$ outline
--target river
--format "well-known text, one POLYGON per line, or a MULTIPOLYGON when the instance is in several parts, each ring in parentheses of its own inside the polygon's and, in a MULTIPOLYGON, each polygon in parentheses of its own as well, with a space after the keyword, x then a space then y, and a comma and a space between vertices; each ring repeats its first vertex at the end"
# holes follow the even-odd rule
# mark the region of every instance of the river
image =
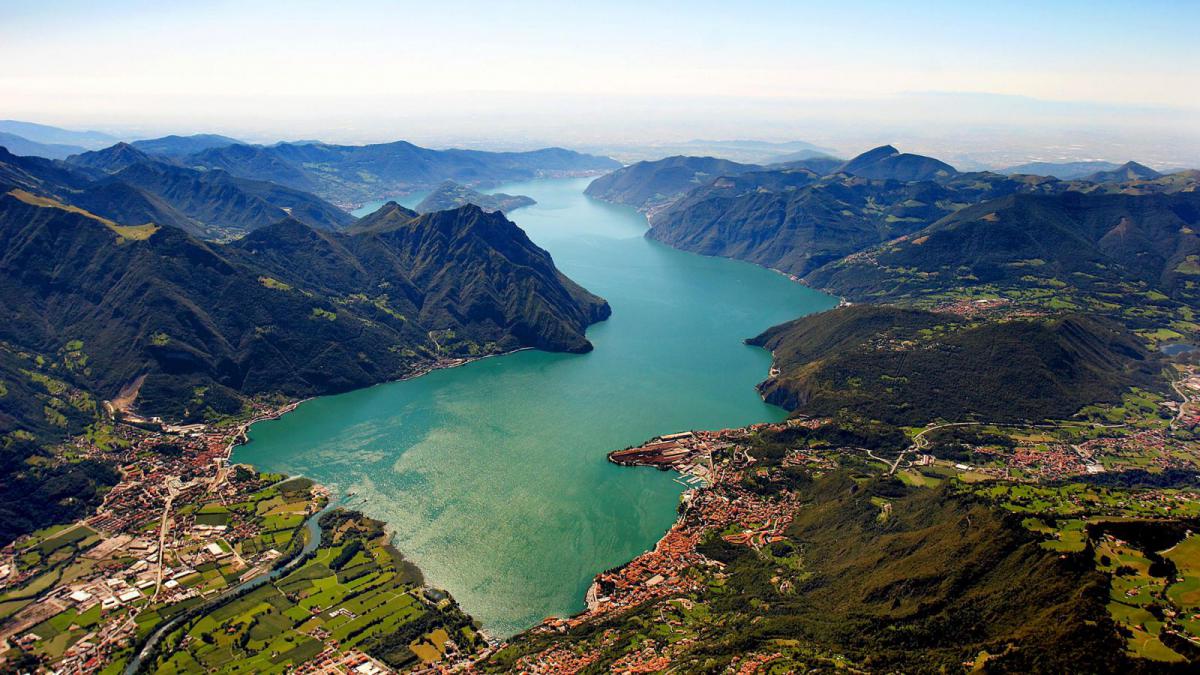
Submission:
POLYGON ((578 612, 593 576, 650 548, 672 523, 682 487, 665 471, 619 468, 606 462, 605 452, 636 444, 656 434, 699 428, 719 428, 783 419, 784 411, 761 402, 753 385, 767 376, 770 354, 740 342, 773 324, 835 306, 836 300, 755 265, 680 252, 644 238, 646 220, 634 210, 591 200, 582 194, 588 179, 555 179, 500 186, 497 191, 532 196, 539 204, 509 214, 537 244, 549 250, 562 272, 611 303, 613 316, 587 332, 596 349, 584 356, 525 351, 436 372, 420 378, 312 400, 279 419, 255 424, 233 458, 267 470, 307 476, 349 496, 349 504, 391 525, 400 551, 420 566, 431 584, 448 589, 494 635, 505 637, 551 616, 578 612))

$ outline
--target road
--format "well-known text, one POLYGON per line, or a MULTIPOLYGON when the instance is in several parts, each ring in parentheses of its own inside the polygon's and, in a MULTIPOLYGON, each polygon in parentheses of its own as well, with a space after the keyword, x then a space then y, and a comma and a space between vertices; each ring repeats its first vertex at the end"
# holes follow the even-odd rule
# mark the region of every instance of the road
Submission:
POLYGON ((171 510, 176 491, 170 480, 167 484, 168 494, 165 501, 160 523, 157 578, 154 592, 151 597, 150 604, 153 604, 160 592, 163 581, 165 562, 166 541, 171 510))
POLYGON ((1172 389, 1180 396, 1181 400, 1178 412, 1170 424, 1170 428, 1175 428, 1182 418, 1188 404, 1192 403, 1192 399, 1186 392, 1182 390, 1180 385, 1184 382, 1186 378, 1192 375, 1190 369, 1183 378, 1171 382, 1172 389))
POLYGON ((927 447, 929 442, 925 439, 925 435, 933 431, 951 427, 970 426, 990 426, 1000 428, 1036 428, 1057 429, 1073 426, 1089 426, 1094 429, 1105 429, 1126 427, 1127 423, 1113 424, 1106 424, 1082 422, 1067 422, 1047 424, 1022 424, 979 422, 955 422, 928 426, 913 436, 912 444, 900 452, 894 462, 877 456, 868 449, 867 453, 870 457, 889 466, 888 476, 894 475, 906 455, 919 452, 927 447))

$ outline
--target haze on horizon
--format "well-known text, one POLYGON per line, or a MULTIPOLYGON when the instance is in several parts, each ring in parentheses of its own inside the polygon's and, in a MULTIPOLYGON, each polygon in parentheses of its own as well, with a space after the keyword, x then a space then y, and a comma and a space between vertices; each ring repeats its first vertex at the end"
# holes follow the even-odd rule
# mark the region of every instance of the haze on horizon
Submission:
POLYGON ((939 1, 897 4, 871 0, 846 7, 823 3, 773 1, 665 3, 436 2, 264 2, 158 3, 139 0, 19 2, 0 0, 0 56, 9 67, 0 77, 0 116, 76 128, 93 128, 134 137, 173 133, 217 132, 257 142, 305 138, 355 143, 405 139, 434 146, 523 147, 556 143, 584 149, 703 138, 810 141, 846 154, 884 141, 984 164, 1026 159, 1132 158, 1161 165, 1200 165, 1200 45, 1193 34, 1200 21, 1200 3, 1156 1, 962 3, 939 1))

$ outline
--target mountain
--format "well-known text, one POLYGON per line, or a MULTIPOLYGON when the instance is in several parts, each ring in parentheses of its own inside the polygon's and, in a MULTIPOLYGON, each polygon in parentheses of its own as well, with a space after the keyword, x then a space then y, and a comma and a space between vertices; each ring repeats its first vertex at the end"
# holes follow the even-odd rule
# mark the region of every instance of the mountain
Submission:
POLYGON ((233 236, 291 217, 318 228, 338 229, 353 222, 353 216, 312 195, 268 182, 237 178, 221 170, 198 171, 154 161, 133 164, 105 179, 110 182, 123 182, 158 196, 177 211, 205 226, 202 236, 213 238, 233 236))
POLYGON ((17 155, 36 156, 51 159, 64 159, 73 154, 84 152, 85 148, 80 146, 61 144, 47 144, 31 141, 15 134, 0 131, 0 147, 6 148, 10 152, 17 155))
POLYGON ((51 200, 14 190, 0 197, 0 296, 6 299, 0 343, 31 361, 64 362, 47 389, 61 397, 52 413, 13 407, 10 398, 0 398, 0 436, 20 431, 50 441, 79 423, 96 414, 97 403, 132 385, 140 411, 176 419, 208 418, 240 409, 243 396, 278 393, 298 397, 342 391, 413 374, 443 359, 500 353, 523 347, 580 352, 591 348, 583 332, 589 324, 608 317, 608 305, 557 272, 549 255, 500 214, 488 214, 473 206, 421 216, 355 235, 319 231, 290 218, 224 245, 201 241, 176 228, 153 225, 127 227, 51 200), (76 399, 63 398, 75 389, 87 396, 76 399))
MULTIPOLYGON (((280 149, 293 146, 285 144, 270 147, 239 144, 230 146, 210 148, 179 160, 184 164, 206 170, 221 170, 233 175, 264 180, 308 192, 314 192, 323 181, 283 156, 280 149)), ((306 162, 302 159, 298 159, 300 165, 306 162)), ((327 163, 321 169, 326 171, 327 163)), ((332 173, 333 169, 329 166, 328 171, 332 173)))
MULTIPOLYGON (((762 168, 745 165, 706 167, 730 172, 716 179, 689 166, 687 157, 629 166, 593 182, 588 193, 615 202, 642 205, 652 225, 646 236, 687 251, 745 260, 796 275, 807 275, 842 258, 919 230, 966 207, 1015 194, 1052 195, 1084 192, 1098 197, 1105 194, 1131 196, 1195 192, 1200 185, 1196 175, 1187 172, 1155 177, 1131 166, 1114 182, 1062 181, 1055 178, 1024 174, 1003 175, 989 172, 960 173, 935 159, 901 154, 893 146, 882 146, 844 163, 830 174, 827 167, 805 167, 803 162, 762 168)), ((851 276, 844 276, 841 284, 830 288, 856 298, 851 276)), ((828 273, 823 271, 810 281, 821 286, 828 273)), ((869 284, 872 272, 856 281, 869 284)))
MULTIPOLYGON (((705 527, 701 509, 684 504, 670 545, 688 550, 679 528, 701 535, 694 560, 683 572, 692 583, 686 592, 656 593, 641 588, 617 590, 635 596, 629 603, 580 622, 550 628, 540 626, 516 636, 481 665, 482 672, 876 673, 929 673, 970 671, 963 663, 987 664, 979 672, 1014 673, 1085 671, 1091 673, 1162 672, 1162 666, 1140 664, 1124 650, 1124 640, 1105 609, 1109 599, 1107 576, 1075 558, 1046 548, 1040 537, 1022 527, 1019 519, 953 487, 912 487, 855 466, 831 470, 783 464, 778 459, 789 454, 826 456, 825 429, 794 428, 748 432, 744 448, 756 465, 735 487, 696 490, 696 501, 707 497, 734 514, 766 502, 785 524, 759 546, 735 543, 739 534, 761 526, 753 518, 735 519, 727 529, 705 527), (567 664, 571 669, 538 669, 546 664, 567 664)), ((632 565, 612 572, 643 580, 651 575, 632 565)))
POLYGON ((60 161, 34 156, 18 156, 0 146, 0 188, 8 189, 19 188, 36 193, 60 198, 85 186, 92 181, 92 176, 84 173, 60 161))
POLYGON ((320 143, 282 143, 271 146, 232 145, 204 150, 180 160, 187 166, 225 170, 236 176, 269 181, 316 194, 335 203, 346 206, 435 186, 446 180, 476 186, 548 176, 584 175, 618 168, 620 164, 608 158, 586 155, 560 148, 549 148, 525 152, 491 152, 457 149, 433 150, 400 141, 392 143, 358 146, 335 145, 320 143))
POLYGON ((774 156, 767 159, 763 164, 785 164, 807 160, 825 160, 836 161, 835 166, 842 164, 844 160, 839 160, 822 151, 814 149, 802 149, 802 150, 774 156))
POLYGON ((844 160, 824 155, 818 155, 805 158, 793 155, 777 159, 769 164, 767 168, 774 169, 807 169, 819 175, 825 175, 835 172, 844 164, 844 160))
POLYGON ((907 236, 816 270, 806 276, 806 282, 856 300, 902 300, 973 289, 985 294, 1001 294, 1030 300, 1041 297, 1058 309, 1086 309, 1099 313, 1115 314, 1137 326, 1147 322, 1156 307, 1166 311, 1177 305, 1195 306, 1200 300, 1195 282, 1200 251, 1200 193, 1192 191, 1167 194, 1015 194, 967 207, 907 236))
POLYGON ((754 171, 730 178, 724 177, 696 189, 653 216, 647 236, 672 246, 697 253, 742 259, 799 276, 847 255, 933 223, 961 206, 1012 192, 1063 189, 1056 180, 1023 182, 994 174, 955 174, 940 181, 905 182, 868 179, 843 173, 821 176, 806 170, 754 171))
POLYGON ((510 195, 502 193, 485 194, 451 181, 444 181, 415 207, 417 212, 424 213, 454 209, 472 203, 487 212, 501 212, 506 213, 519 208, 537 203, 532 198, 520 195, 510 195))
POLYGON ((673 156, 714 157, 749 164, 766 164, 776 162, 777 158, 786 156, 807 157, 833 154, 833 150, 803 141, 799 141, 723 140, 695 139, 676 143, 672 141, 631 144, 584 146, 587 151, 614 157, 628 164, 644 161, 654 161, 673 156))
POLYGON ((14 120, 0 120, 0 132, 10 133, 37 143, 48 144, 73 145, 88 149, 97 149, 109 146, 120 140, 112 135, 95 131, 75 131, 46 125, 14 120))
POLYGON ((953 167, 939 160, 930 157, 900 152, 890 144, 870 150, 842 164, 838 170, 853 175, 878 180, 920 181, 951 177, 958 172, 953 167))
POLYGON ((722 176, 730 176, 760 169, 757 165, 744 164, 711 157, 674 156, 654 161, 644 161, 619 169, 592 181, 586 189, 585 194, 591 197, 614 203, 628 205, 644 211, 669 204, 691 190, 722 176))
POLYGON ((1120 165, 1110 162, 1104 161, 1056 162, 1032 162, 1013 166, 1000 170, 1000 173, 1008 174, 1050 176, 1065 180, 1079 179, 1093 173, 1117 169, 1120 165))
POLYGON ((1163 174, 1132 160, 1114 169, 1099 171, 1083 177, 1084 181, 1099 183, 1118 183, 1145 180, 1152 180, 1158 178, 1163 174))
POLYGON ((134 164, 153 161, 149 155, 128 143, 122 142, 100 150, 86 152, 68 157, 66 163, 85 169, 91 169, 107 173, 115 173, 134 164))
POLYGON ((103 180, 91 184, 81 190, 70 195, 70 204, 113 221, 129 225, 153 224, 178 228, 196 236, 204 236, 215 234, 206 223, 182 212, 159 196, 119 180, 103 180))
POLYGON ((158 155, 170 157, 181 157, 210 149, 242 144, 242 141, 228 137, 214 134, 196 134, 188 136, 170 135, 158 138, 133 141, 130 145, 144 153, 151 155, 158 155))
POLYGON ((918 426, 937 420, 1010 422, 1068 418, 1088 404, 1118 402, 1129 387, 1157 388, 1157 365, 1135 335, 1115 322, 1081 315, 970 324, 953 315, 884 306, 856 305, 805 317, 772 328, 748 342, 773 351, 777 373, 759 386, 766 400, 799 413, 821 417, 847 412, 897 425, 918 426))
MULTIPOLYGON (((269 182, 238 178, 220 170, 201 171, 181 166, 147 154, 130 144, 120 143, 111 147, 70 157, 65 164, 42 166, 36 170, 45 180, 12 182, 16 186, 78 206, 98 215, 129 225, 138 225, 150 222, 180 228, 194 235, 212 239, 228 239, 290 216, 315 227, 338 229, 353 222, 353 216, 313 195, 269 182), (116 185, 123 183, 137 192, 116 185)), ((32 167, 27 160, 21 166, 32 167)), ((5 169, 0 163, 0 177, 5 169)))
POLYGON ((389 201, 375 211, 360 218, 346 229, 347 233, 353 234, 374 231, 380 231, 397 228, 411 221, 421 215, 417 211, 403 207, 394 201, 389 201))

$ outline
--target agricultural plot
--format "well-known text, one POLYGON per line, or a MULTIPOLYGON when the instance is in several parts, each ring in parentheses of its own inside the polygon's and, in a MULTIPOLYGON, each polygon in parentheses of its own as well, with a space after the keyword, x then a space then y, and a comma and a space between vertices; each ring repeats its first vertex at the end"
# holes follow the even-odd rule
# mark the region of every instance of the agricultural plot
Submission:
MULTIPOLYGON (((479 641, 467 617, 452 604, 433 606, 423 597, 422 588, 413 584, 398 555, 389 546, 380 522, 337 510, 322 518, 323 542, 301 566, 182 625, 166 642, 172 646, 163 650, 157 665, 160 672, 284 672, 335 643, 340 651, 359 650, 376 655, 395 667, 441 659, 448 650, 474 649, 479 641)), ((231 512, 252 508, 266 518, 290 516, 288 499, 285 491, 231 507, 231 512)))
POLYGON ((1022 526, 1043 538, 1042 547, 1069 555, 1075 553, 1093 556, 1096 569, 1109 578, 1108 612, 1127 638, 1126 650, 1132 655, 1161 662, 1182 662, 1200 653, 1200 538, 1194 534, 1200 510, 1195 490, 1179 488, 1124 488, 1078 482, 1059 485, 999 483, 972 486, 976 494, 985 496, 1008 510, 1024 515, 1022 526))
MULTIPOLYGON (((195 492, 203 501, 177 501, 170 512, 164 550, 158 551, 160 518, 154 517, 140 530, 107 537, 81 524, 35 532, 18 543, 16 562, 18 569, 40 571, 0 594, 0 618, 18 627, 23 651, 47 664, 72 657, 73 646, 102 643, 107 625, 128 625, 128 639, 112 646, 107 663, 117 671, 132 654, 133 646, 163 623, 212 601, 247 575, 263 574, 274 560, 301 542, 304 519, 325 503, 310 481, 248 473, 244 479, 232 482, 222 494, 195 492), (47 592, 60 590, 53 602, 39 602, 47 592), (254 542, 243 552, 242 542, 254 542)), ((295 621, 279 613, 290 603, 272 587, 266 587, 276 594, 264 607, 243 608, 250 646, 265 653, 269 663, 249 663, 247 671, 281 670, 322 644, 287 632, 295 621)), ((189 662, 192 653, 184 651, 166 668, 194 672, 199 662, 189 662)))

